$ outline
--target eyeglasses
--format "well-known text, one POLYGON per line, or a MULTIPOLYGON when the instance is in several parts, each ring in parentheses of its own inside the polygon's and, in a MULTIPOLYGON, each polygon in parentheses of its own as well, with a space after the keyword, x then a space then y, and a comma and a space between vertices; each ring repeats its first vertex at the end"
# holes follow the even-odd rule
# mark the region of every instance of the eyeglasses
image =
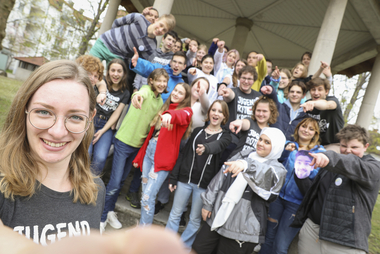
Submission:
POLYGON ((243 81, 253 82, 254 79, 253 78, 249 78, 241 77, 240 80, 243 81))
MULTIPOLYGON (((51 128, 56 122, 57 118, 54 112, 50 110, 42 108, 36 108, 25 112, 28 116, 29 121, 31 125, 38 129, 42 129, 42 130, 51 128)), ((87 130, 88 127, 91 122, 87 116, 83 114, 77 114, 76 113, 65 116, 64 124, 67 130, 72 133, 77 134, 81 133, 87 130)))

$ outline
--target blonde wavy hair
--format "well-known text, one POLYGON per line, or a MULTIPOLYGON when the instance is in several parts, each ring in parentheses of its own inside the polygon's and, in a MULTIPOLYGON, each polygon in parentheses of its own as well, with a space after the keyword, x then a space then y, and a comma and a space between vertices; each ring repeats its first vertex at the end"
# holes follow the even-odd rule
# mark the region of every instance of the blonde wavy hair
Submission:
MULTIPOLYGON (((96 102, 94 90, 92 86, 86 71, 73 61, 65 60, 59 60, 44 64, 34 72, 32 74, 19 89, 12 103, 0 136, 0 192, 4 194, 5 198, 14 199, 14 195, 25 197, 29 197, 33 196, 40 185, 36 185, 40 166, 43 165, 39 159, 32 155, 27 136, 26 124, 27 119, 25 111, 31 98, 40 87, 49 82, 55 80, 71 80, 83 85, 87 88, 88 94, 90 101, 90 119, 94 111, 96 102)), ((69 164, 69 179, 73 187, 73 201, 75 204, 78 200, 83 204, 96 204, 97 195, 99 186, 94 181, 96 177, 91 173, 88 149, 94 133, 94 129, 91 123, 82 141, 72 155, 69 164)))

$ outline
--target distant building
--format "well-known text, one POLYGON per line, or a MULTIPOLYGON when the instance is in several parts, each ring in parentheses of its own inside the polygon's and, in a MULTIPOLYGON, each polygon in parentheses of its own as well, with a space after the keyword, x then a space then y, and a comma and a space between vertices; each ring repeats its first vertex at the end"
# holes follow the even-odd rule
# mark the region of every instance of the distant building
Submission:
POLYGON ((15 72, 15 78, 21 80, 25 81, 30 75, 33 71, 48 61, 45 57, 14 57, 14 59, 19 61, 18 67, 15 72))
MULTIPOLYGON (((43 57, 48 60, 67 59, 73 60, 76 57, 81 40, 84 33, 90 26, 93 20, 83 15, 83 10, 75 10, 73 7, 74 3, 70 0, 17 0, 7 22, 6 35, 3 41, 3 47, 9 49, 14 57, 43 57)), ((12 62, 10 68, 16 73, 19 64, 18 60, 12 62)), ((89 49, 94 44, 90 42, 89 49)))

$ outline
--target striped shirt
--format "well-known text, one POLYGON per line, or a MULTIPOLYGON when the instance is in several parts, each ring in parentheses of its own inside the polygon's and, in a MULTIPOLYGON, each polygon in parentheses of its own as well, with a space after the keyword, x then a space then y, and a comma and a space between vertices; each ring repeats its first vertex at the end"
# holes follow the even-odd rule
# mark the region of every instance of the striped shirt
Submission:
POLYGON ((134 54, 133 47, 135 47, 139 53, 139 56, 144 59, 148 59, 151 54, 153 53, 157 46, 157 42, 155 38, 148 37, 148 26, 152 24, 145 19, 144 15, 137 13, 132 13, 120 18, 115 20, 112 26, 112 28, 101 35, 100 38, 109 50, 114 54, 124 59, 132 58, 134 54))

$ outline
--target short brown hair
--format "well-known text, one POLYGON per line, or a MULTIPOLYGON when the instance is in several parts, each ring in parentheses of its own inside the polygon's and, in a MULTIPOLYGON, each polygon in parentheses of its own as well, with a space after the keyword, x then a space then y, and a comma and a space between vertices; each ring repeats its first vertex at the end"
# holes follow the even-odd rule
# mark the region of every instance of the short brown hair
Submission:
POLYGON ((245 73, 249 73, 253 75, 254 83, 257 80, 258 76, 257 72, 255 68, 256 67, 249 66, 251 65, 248 65, 244 66, 239 72, 238 77, 240 80, 241 75, 245 73))
POLYGON ((366 129, 358 125, 353 125, 349 124, 340 130, 336 135, 339 140, 343 140, 348 141, 355 139, 356 139, 364 145, 368 144, 369 140, 369 135, 366 129))
MULTIPOLYGON (((159 77, 163 76, 167 79, 167 83, 169 80, 169 76, 165 69, 163 68, 158 68, 154 70, 148 75, 147 82, 149 86, 150 86, 152 91, 155 92, 155 87, 150 82, 151 78, 154 81, 158 79, 159 77)), ((167 86, 163 92, 164 93, 168 93, 167 86)))
POLYGON ((331 89, 331 85, 328 79, 323 79, 318 77, 313 79, 312 79, 306 83, 308 90, 312 89, 313 88, 318 86, 323 85, 326 91, 329 91, 331 89))
POLYGON ((76 63, 83 67, 87 72, 97 72, 99 81, 102 81, 103 77, 104 67, 102 63, 99 58, 89 55, 81 55, 76 59, 76 63))
POLYGON ((165 19, 165 21, 168 27, 168 31, 169 31, 173 30, 176 25, 176 21, 174 16, 171 14, 165 14, 161 16, 158 18, 158 22, 159 21, 163 19, 165 19))
POLYGON ((318 122, 314 119, 309 117, 304 119, 300 122, 299 122, 295 129, 294 134, 294 139, 298 144, 299 142, 299 135, 298 133, 300 126, 305 125, 312 124, 315 130, 315 133, 312 139, 308 145, 307 146, 308 149, 312 149, 314 147, 319 144, 320 130, 318 122))
POLYGON ((223 100, 215 100, 211 105, 208 110, 207 115, 206 122, 210 121, 210 112, 214 104, 217 103, 221 104, 222 108, 222 112, 225 118, 223 120, 221 124, 221 125, 225 125, 228 121, 229 117, 229 111, 227 103, 223 100))
POLYGON ((277 107, 274 101, 266 96, 260 96, 258 100, 256 100, 252 107, 252 114, 251 118, 255 121, 256 121, 255 115, 255 111, 259 103, 265 103, 269 104, 270 116, 269 121, 268 119, 268 124, 272 124, 276 123, 279 114, 277 108, 277 107))
POLYGON ((299 86, 302 90, 302 91, 304 95, 307 91, 307 87, 304 82, 300 81, 297 81, 295 80, 291 82, 288 87, 288 91, 290 91, 290 89, 294 86, 299 86))

